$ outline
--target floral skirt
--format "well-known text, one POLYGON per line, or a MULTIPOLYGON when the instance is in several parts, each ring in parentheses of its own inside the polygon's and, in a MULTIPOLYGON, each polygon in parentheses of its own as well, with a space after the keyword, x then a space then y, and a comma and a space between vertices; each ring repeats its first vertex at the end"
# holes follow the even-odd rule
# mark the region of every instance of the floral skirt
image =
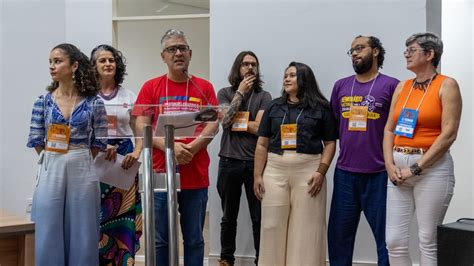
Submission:
MULTIPOLYGON (((133 185, 129 190, 117 188, 103 183, 100 184, 101 196, 101 209, 100 232, 99 253, 100 265, 114 266, 131 265, 135 264, 135 255, 139 248, 139 239, 142 234, 142 213, 140 193, 138 191, 138 174, 133 185)), ((125 155, 133 151, 133 142, 129 139, 114 139, 109 141, 109 145, 118 145, 117 154, 125 155)))

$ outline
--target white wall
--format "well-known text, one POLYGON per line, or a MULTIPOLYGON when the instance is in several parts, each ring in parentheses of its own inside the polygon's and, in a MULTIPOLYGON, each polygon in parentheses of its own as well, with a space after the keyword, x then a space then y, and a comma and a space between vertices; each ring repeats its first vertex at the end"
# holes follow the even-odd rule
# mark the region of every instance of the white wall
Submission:
MULTIPOLYGON (((349 59, 345 53, 354 37, 359 34, 373 35, 380 38, 387 52, 382 72, 404 80, 414 75, 405 69, 405 61, 402 54, 405 39, 414 32, 432 31, 440 33, 440 1, 408 0, 390 1, 369 0, 357 1, 340 0, 336 1, 320 0, 277 1, 261 0, 250 1, 222 0, 211 0, 211 79, 217 89, 227 85, 226 77, 236 54, 242 50, 249 49, 255 51, 260 60, 266 88, 275 97, 280 94, 283 72, 290 61, 301 61, 310 65, 314 71, 324 94, 329 97, 334 81, 353 73, 349 59)), ((466 9, 467 1, 456 1, 458 5, 453 4, 450 10, 442 10, 447 13, 442 25, 446 28, 443 34, 453 31, 457 32, 453 40, 446 40, 446 54, 442 61, 443 69, 449 69, 447 63, 451 60, 453 76, 459 77, 461 72, 467 77, 462 82, 464 99, 471 99, 472 79, 467 78, 472 74, 472 61, 466 60, 466 54, 472 55, 472 10, 466 9), (469 71, 461 62, 471 66, 469 71), (460 36, 461 32, 469 36, 466 42, 466 36, 460 36), (449 19, 451 26, 445 24, 449 19), (459 45, 461 39, 463 44, 459 45)), ((452 148, 455 159, 457 179, 456 193, 446 218, 447 223, 461 216, 474 216, 471 174, 472 170, 472 159, 468 154, 472 149, 472 109, 465 104, 463 122, 457 143, 452 148), (467 144, 471 149, 460 149, 467 144)), ((219 238, 219 227, 221 215, 218 196, 215 188, 217 163, 213 161, 211 167, 213 177, 210 190, 211 210, 210 226, 211 230, 211 256, 218 256, 220 251, 219 238)), ((354 261, 363 262, 376 262, 375 245, 365 218, 361 218, 354 254, 354 261)), ((244 198, 241 203, 241 213, 238 221, 237 256, 253 256, 253 250, 250 221, 244 198)), ((414 262, 418 261, 416 236, 413 231, 417 228, 412 226, 412 239, 410 247, 414 256, 414 262)), ((328 211, 331 197, 334 162, 328 175, 328 211)), ((219 151, 218 142, 214 141, 210 147, 214 155, 219 151)))
POLYGON ((456 182, 454 196, 445 218, 445 223, 454 222, 459 218, 464 217, 474 217, 474 184, 473 180, 474 164, 472 153, 474 149, 474 142, 472 142, 474 121, 474 110, 471 101, 474 97, 473 89, 474 87, 474 54, 473 50, 474 44, 474 2, 471 0, 443 0, 442 31, 444 46, 444 53, 441 62, 442 71, 441 72, 456 79, 460 87, 463 100, 463 111, 457 140, 451 150, 455 165, 456 182))
POLYGON ((209 18, 195 18, 191 19, 182 19, 127 21, 117 21, 117 48, 123 52, 127 62, 127 75, 122 86, 138 93, 144 82, 152 78, 163 74, 167 72, 167 66, 163 63, 160 55, 161 51, 161 37, 168 29, 175 28, 183 31, 187 37, 188 42, 193 52, 189 70, 193 74, 208 79, 209 77, 209 18))
POLYGON ((56 45, 65 42, 71 42, 79 47, 87 56, 93 47, 100 43, 111 43, 112 34, 111 19, 112 8, 110 0, 90 0, 86 1, 60 0, 50 0, 46 1, 36 0, 20 1, 0 0, 1 8, 2 41, 1 46, 1 95, 0 102, 1 116, 0 161, 2 162, 0 176, 0 208, 21 216, 26 216, 26 198, 32 197, 36 168, 36 156, 34 150, 26 148, 32 105, 37 96, 45 93, 45 88, 51 81, 48 68, 49 51, 56 45))

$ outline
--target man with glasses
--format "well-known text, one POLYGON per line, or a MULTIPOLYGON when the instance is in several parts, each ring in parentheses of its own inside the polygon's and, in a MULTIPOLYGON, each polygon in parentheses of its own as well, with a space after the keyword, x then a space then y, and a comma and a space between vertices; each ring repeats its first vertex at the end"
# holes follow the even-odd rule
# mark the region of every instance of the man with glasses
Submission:
POLYGON ((257 55, 250 51, 243 51, 237 55, 230 72, 228 79, 231 86, 223 88, 218 92, 218 103, 227 107, 222 119, 223 132, 221 142, 217 189, 220 197, 223 214, 221 222, 221 245, 220 266, 233 265, 235 260, 234 255, 236 247, 235 241, 237 228, 237 219, 239 211, 241 193, 244 186, 251 218, 256 255, 255 264, 258 260, 260 235, 260 218, 261 206, 253 191, 254 153, 258 136, 256 135, 263 112, 271 100, 271 94, 262 89, 262 83, 257 55))
POLYGON ((353 249, 361 212, 363 212, 371 228, 377 245, 378 265, 389 265, 385 239, 386 204, 387 186, 387 174, 384 163, 382 147, 384 128, 388 115, 392 96, 399 81, 379 72, 383 64, 385 51, 379 39, 372 36, 357 36, 353 41, 348 54, 352 60, 352 64, 355 74, 337 81, 334 86, 331 98, 331 105, 335 116, 339 121, 340 150, 334 176, 334 188, 332 198, 328 228, 328 246, 329 258, 331 266, 352 265, 353 249))
MULTIPOLYGON (((151 115, 147 108, 136 107, 133 113, 137 116, 137 127, 142 128, 144 124, 151 124, 155 129, 159 113, 167 114, 171 113, 199 111, 202 106, 217 105, 217 101, 213 87, 211 83, 188 73, 188 67, 192 56, 192 52, 182 31, 171 29, 166 32, 161 40, 161 58, 168 68, 168 73, 148 81, 143 85, 137 98, 136 105, 152 105, 161 104, 151 115), (143 108, 146 112, 138 112, 143 108)), ((175 145, 175 156, 178 166, 180 177, 181 190, 178 194, 178 199, 181 227, 184 243, 184 265, 203 265, 204 251, 203 229, 207 204, 209 180, 208 171, 210 160, 207 151, 207 146, 213 139, 207 136, 213 136, 218 130, 218 123, 208 123, 203 129, 201 137, 176 140, 175 145)), ((162 192, 154 195, 155 204, 156 252, 157 265, 168 266, 168 227, 167 194, 162 192)), ((153 167, 155 172, 165 172, 164 139, 153 139, 153 167)))

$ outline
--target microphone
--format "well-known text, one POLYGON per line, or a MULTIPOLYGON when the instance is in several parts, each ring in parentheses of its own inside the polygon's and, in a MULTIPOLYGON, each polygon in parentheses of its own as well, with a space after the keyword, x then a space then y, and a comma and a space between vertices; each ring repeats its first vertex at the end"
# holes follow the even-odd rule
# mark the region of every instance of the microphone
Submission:
POLYGON ((187 69, 183 69, 183 73, 186 75, 186 79, 189 80, 198 91, 205 100, 206 102, 206 108, 200 111, 197 115, 195 119, 197 121, 207 122, 212 121, 216 121, 218 117, 218 115, 217 111, 212 108, 209 107, 209 100, 198 85, 189 77, 188 71, 187 69))

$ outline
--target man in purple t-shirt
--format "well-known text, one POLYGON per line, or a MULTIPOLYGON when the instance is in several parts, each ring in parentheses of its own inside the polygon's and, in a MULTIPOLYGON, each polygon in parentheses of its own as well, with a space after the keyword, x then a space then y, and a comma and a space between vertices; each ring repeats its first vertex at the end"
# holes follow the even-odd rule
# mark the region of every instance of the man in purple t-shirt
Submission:
POLYGON ((378 265, 389 265, 385 239, 386 199, 387 175, 384 163, 382 146, 384 126, 387 120, 393 93, 399 81, 394 78, 378 73, 383 64, 385 51, 379 39, 372 36, 358 36, 354 40, 348 53, 352 60, 353 67, 356 74, 339 80, 334 85, 331 98, 331 106, 339 124, 339 145, 340 149, 334 176, 334 186, 328 228, 328 244, 329 258, 331 266, 351 265, 355 238, 362 210, 373 232, 377 247, 378 265))

